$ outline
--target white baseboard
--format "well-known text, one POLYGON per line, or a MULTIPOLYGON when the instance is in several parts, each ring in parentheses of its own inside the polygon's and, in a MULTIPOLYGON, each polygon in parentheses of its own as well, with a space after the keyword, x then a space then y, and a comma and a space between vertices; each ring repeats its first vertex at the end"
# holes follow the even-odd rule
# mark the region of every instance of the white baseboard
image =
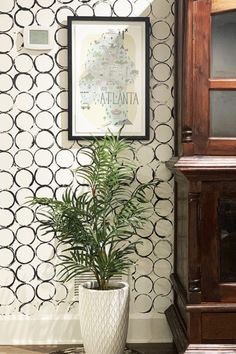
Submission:
POLYGON ((153 315, 131 314, 130 316, 128 336, 127 342, 132 343, 167 343, 172 342, 172 336, 166 319, 164 315, 153 315))
MULTIPOLYGON (((6 317, 0 321, 0 345, 30 345, 53 344, 82 344, 81 337, 80 326, 78 317, 66 316, 62 317, 50 318, 39 318, 35 319, 29 318, 14 318, 6 317)), ((171 342, 172 340, 171 334, 164 316, 156 316, 133 314, 130 317, 128 337, 128 343, 152 343, 171 342)))

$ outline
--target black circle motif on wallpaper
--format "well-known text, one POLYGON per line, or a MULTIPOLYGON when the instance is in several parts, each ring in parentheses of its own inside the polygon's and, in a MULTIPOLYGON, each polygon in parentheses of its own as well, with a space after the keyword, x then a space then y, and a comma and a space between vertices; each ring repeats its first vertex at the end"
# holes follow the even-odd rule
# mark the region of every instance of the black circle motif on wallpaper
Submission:
MULTIPOLYGON (((135 146, 135 154, 131 157, 138 166, 133 183, 143 182, 156 176, 163 179, 163 183, 156 189, 153 198, 156 212, 149 216, 145 230, 142 234, 137 233, 137 237, 142 239, 143 244, 137 245, 137 264, 134 268, 132 285, 136 312, 145 313, 154 311, 162 313, 169 304, 170 290, 169 276, 172 270, 173 196, 171 190, 173 177, 164 164, 173 154, 173 6, 172 1, 162 0, 113 0, 9 0, 2 1, 0 17, 0 60, 1 64, 0 85, 0 234, 0 299, 4 299, 5 303, 1 303, 1 314, 15 311, 30 316, 39 311, 55 310, 55 304, 60 303, 60 307, 68 311, 76 308, 78 300, 69 300, 68 286, 55 280, 55 264, 58 260, 59 248, 55 245, 53 233, 44 235, 38 226, 34 208, 28 207, 25 201, 34 195, 60 198, 63 191, 75 181, 71 170, 84 163, 81 159, 80 149, 86 146, 86 142, 68 141, 68 105, 67 20, 67 16, 123 16, 150 16, 151 21, 150 36, 150 59, 151 63, 150 84, 151 95, 150 106, 151 127, 149 141, 136 141, 135 146), (54 49, 46 52, 28 51, 23 47, 22 28, 31 25, 49 26, 54 32, 54 49), (15 50, 15 38, 19 39, 19 44, 15 50)), ((78 181, 82 186, 84 181, 78 181)))

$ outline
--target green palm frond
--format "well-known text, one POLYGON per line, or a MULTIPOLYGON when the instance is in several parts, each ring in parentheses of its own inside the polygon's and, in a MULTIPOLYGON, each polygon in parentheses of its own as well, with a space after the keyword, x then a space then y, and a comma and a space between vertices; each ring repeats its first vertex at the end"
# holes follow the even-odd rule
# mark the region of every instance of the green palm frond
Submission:
POLYGON ((125 154, 134 150, 131 142, 119 138, 120 132, 117 136, 110 134, 101 139, 96 139, 87 146, 81 149, 81 153, 91 162, 86 165, 78 167, 74 172, 76 177, 83 180, 83 186, 87 186, 85 191, 80 189, 80 184, 74 188, 67 188, 63 195, 61 200, 50 198, 32 198, 30 202, 31 206, 39 206, 41 210, 36 210, 40 218, 40 226, 44 233, 54 232, 63 250, 60 256, 61 261, 60 265, 61 269, 59 273, 62 279, 67 281, 84 272, 93 272, 98 282, 99 288, 104 289, 108 287, 109 280, 112 276, 125 274, 131 263, 130 256, 135 252, 138 241, 130 242, 137 229, 142 229, 146 221, 146 214, 150 207, 150 198, 147 191, 154 189, 160 181, 154 180, 149 183, 144 183, 134 187, 133 182, 136 166, 125 154))

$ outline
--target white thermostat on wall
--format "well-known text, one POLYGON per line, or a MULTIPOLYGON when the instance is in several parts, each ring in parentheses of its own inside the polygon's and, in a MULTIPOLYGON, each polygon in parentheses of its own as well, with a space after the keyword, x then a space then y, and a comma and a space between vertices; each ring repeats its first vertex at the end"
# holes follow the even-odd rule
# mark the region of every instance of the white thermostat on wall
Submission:
POLYGON ((53 39, 52 32, 53 31, 49 30, 49 27, 39 26, 28 26, 30 27, 25 27, 23 33, 24 47, 28 49, 37 50, 48 50, 52 49, 53 45, 53 39))

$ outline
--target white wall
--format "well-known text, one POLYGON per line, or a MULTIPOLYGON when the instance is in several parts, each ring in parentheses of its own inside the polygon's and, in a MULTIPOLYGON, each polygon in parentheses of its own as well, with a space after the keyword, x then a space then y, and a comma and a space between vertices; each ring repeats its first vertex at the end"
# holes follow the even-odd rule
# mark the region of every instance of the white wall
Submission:
POLYGON ((136 153, 135 159, 139 167, 136 176, 137 181, 150 180, 154 175, 164 180, 156 189, 155 204, 155 212, 150 218, 142 235, 143 245, 138 248, 135 264, 130 272, 131 298, 131 307, 129 337, 129 342, 164 342, 172 340, 163 312, 171 303, 171 285, 169 279, 172 267, 173 221, 173 177, 164 164, 173 154, 173 99, 172 95, 173 83, 173 0, 90 0, 86 1, 70 0, 1 0, 0 6, 0 190, 0 344, 23 343, 80 343, 78 305, 78 299, 73 292, 73 283, 64 285, 57 281, 55 270, 58 250, 54 240, 49 236, 45 238, 37 229, 37 222, 33 210, 24 204, 27 196, 60 196, 62 192, 73 181, 69 169, 75 167, 80 158, 80 149, 83 144, 67 140, 67 33, 66 24, 67 16, 149 16, 152 24, 150 40, 150 122, 151 141, 138 141, 134 143, 136 153), (50 52, 41 52, 26 50, 23 46, 22 33, 23 27, 32 24, 50 26, 55 35, 55 46, 50 52))

